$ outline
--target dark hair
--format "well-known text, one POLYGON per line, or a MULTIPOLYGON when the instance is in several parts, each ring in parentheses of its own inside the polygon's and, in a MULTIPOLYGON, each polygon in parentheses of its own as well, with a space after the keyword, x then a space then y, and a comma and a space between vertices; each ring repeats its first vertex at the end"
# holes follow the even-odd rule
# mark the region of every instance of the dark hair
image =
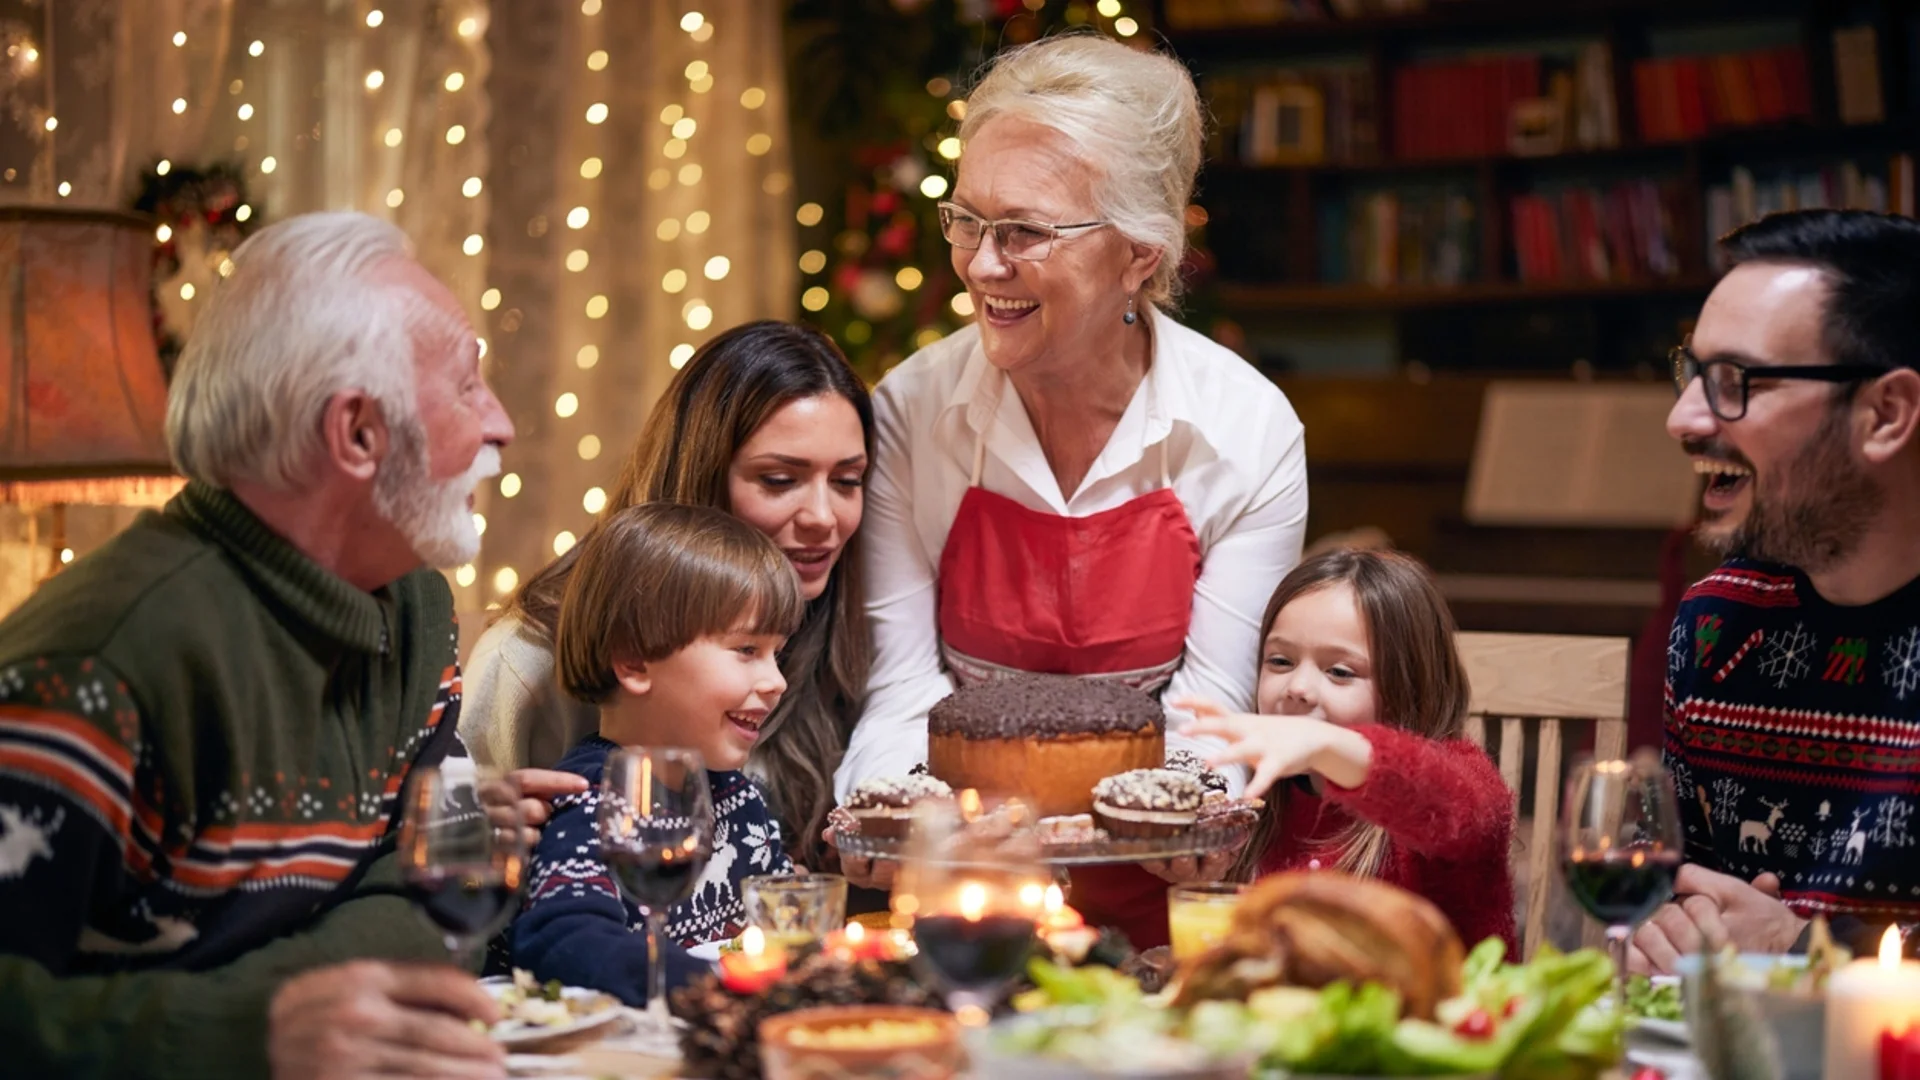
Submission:
POLYGON ((1915 350, 1920 339, 1920 223, 1908 217, 1857 210, 1806 210, 1771 214, 1725 235, 1718 244, 1733 266, 1754 263, 1801 264, 1822 271, 1830 283, 1822 337, 1831 363, 1868 365, 1887 370, 1916 366, 1915 350))
MULTIPOLYGON (((635 504, 663 501, 731 510, 727 475, 736 452, 771 415, 792 401, 836 395, 850 402, 859 417, 869 461, 873 452, 873 411, 868 391, 830 338, 812 327, 767 319, 736 326, 705 343, 673 378, 625 462, 600 522, 635 504)), ((804 864, 818 867, 831 853, 819 837, 832 802, 832 781, 862 707, 871 660, 862 589, 862 541, 858 530, 847 540, 823 593, 806 605, 805 617, 781 656, 781 669, 789 685, 752 752, 750 767, 761 780, 780 819, 788 851, 804 864)), ((551 640, 560 601, 579 551, 578 546, 534 574, 516 595, 511 610, 551 640)))
POLYGON ((655 662, 664 659, 700 639, 737 630, 785 637, 799 627, 805 606, 789 562, 771 540, 747 524, 720 511, 704 507, 654 503, 626 508, 603 522, 582 542, 565 590, 554 637, 555 671, 562 688, 577 700, 604 705, 618 688, 616 664, 621 661, 655 662))
MULTIPOLYGON (((1460 738, 1470 706, 1470 687, 1455 641, 1456 629, 1452 614, 1427 568, 1417 559, 1398 552, 1373 549, 1336 549, 1306 559, 1285 576, 1270 598, 1262 620, 1259 663, 1264 663, 1265 641, 1281 611, 1298 596, 1343 583, 1351 589, 1366 629, 1380 723, 1434 739, 1460 738)), ((1339 869, 1365 876, 1375 876, 1385 855, 1386 835, 1381 827, 1357 821, 1334 840, 1339 869)), ((1284 786, 1269 792, 1261 817, 1233 875, 1244 879, 1252 875, 1286 806, 1288 788, 1284 786)))

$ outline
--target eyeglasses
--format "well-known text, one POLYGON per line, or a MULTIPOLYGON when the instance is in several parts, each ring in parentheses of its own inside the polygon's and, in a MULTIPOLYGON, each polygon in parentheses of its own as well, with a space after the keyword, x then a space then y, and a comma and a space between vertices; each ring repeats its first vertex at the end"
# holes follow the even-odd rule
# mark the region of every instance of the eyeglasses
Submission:
POLYGON ((1687 345, 1679 345, 1670 350, 1669 357, 1676 396, 1683 395, 1696 377, 1703 377, 1703 387, 1708 404, 1715 416, 1725 421, 1737 421, 1744 417, 1747 407, 1750 384, 1754 379, 1795 379, 1839 383, 1850 383, 1878 377, 1886 373, 1883 369, 1867 365, 1745 365, 1730 359, 1700 360, 1687 345))
POLYGON ((977 250, 990 231, 1000 254, 1011 260, 1040 261, 1048 257, 1056 240, 1110 224, 1102 221, 1073 224, 1050 224, 1021 219, 985 220, 952 202, 943 201, 938 204, 942 234, 953 247, 965 250, 977 250))

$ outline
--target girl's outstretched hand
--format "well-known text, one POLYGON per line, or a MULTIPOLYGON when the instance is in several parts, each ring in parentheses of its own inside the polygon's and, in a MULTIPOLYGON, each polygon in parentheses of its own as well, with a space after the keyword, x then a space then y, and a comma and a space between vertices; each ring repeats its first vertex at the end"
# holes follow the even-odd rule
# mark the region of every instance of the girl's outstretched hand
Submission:
POLYGON ((1184 699, 1170 703, 1193 714, 1195 719, 1181 730, 1188 735, 1218 737, 1227 744, 1212 756, 1209 765, 1239 763, 1251 766, 1252 776, 1244 794, 1250 798, 1263 796, 1277 780, 1313 772, 1342 787, 1356 787, 1365 780, 1371 760, 1371 744, 1358 732, 1310 717, 1231 714, 1213 702, 1200 699, 1184 699))

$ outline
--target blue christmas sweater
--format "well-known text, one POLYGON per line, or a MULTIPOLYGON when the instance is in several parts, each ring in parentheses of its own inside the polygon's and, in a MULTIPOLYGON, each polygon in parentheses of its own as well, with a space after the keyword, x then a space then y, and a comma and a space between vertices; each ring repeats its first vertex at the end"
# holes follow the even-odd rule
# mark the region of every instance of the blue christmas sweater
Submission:
POLYGON ((1920 923, 1920 860, 1912 814, 1920 796, 1920 579, 1875 603, 1850 608, 1829 604, 1794 568, 1732 559, 1686 593, 1671 631, 1667 657, 1665 759, 1675 779, 1689 861, 1748 880, 1768 871, 1779 876, 1786 903, 1804 918, 1823 913, 1833 918, 1836 936, 1871 953, 1886 923, 1920 923))
MULTIPOLYGON (((619 746, 595 733, 578 743, 554 768, 584 777, 591 785, 586 793, 560 797, 532 858, 526 902, 511 929, 513 966, 530 970, 539 979, 605 991, 638 1008, 645 1005, 647 954, 641 911, 623 898, 601 853, 595 824, 600 780, 607 756, 619 746)), ((685 953, 686 946, 731 938, 745 926, 740 882, 750 875, 793 872, 793 865, 782 847, 778 827, 758 790, 743 772, 708 772, 715 818, 713 854, 690 898, 668 910, 663 950, 670 989, 711 967, 685 953)))

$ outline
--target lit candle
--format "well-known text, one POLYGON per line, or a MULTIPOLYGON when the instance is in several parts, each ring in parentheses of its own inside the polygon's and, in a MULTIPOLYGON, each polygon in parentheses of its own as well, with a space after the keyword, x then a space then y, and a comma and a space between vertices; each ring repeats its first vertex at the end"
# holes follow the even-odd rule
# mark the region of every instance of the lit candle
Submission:
POLYGON ((1829 1080, 1873 1080, 1881 1075, 1880 1060, 1884 1035, 1905 1033, 1920 1017, 1920 963, 1902 960, 1899 928, 1890 926, 1882 940, 1879 959, 1855 961, 1832 975, 1827 992, 1824 1076, 1829 1080))
POLYGON ((724 987, 731 992, 743 994, 758 994, 780 980, 788 970, 785 951, 777 946, 769 947, 761 930, 757 927, 748 927, 742 936, 741 950, 733 953, 723 953, 720 958, 721 980, 724 987))
POLYGON ((987 889, 982 883, 968 881, 962 884, 958 896, 958 904, 959 914, 969 922, 977 922, 985 915, 988 899, 987 889))
POLYGON ((1065 930, 1075 930, 1084 926, 1084 919, 1078 911, 1064 903, 1064 895, 1059 885, 1051 883, 1046 889, 1043 903, 1045 914, 1042 926, 1044 932, 1048 933, 1065 930))
POLYGON ((892 938, 883 934, 869 934, 865 926, 854 921, 844 928, 829 935, 826 942, 827 949, 837 957, 850 960, 884 960, 889 958, 893 948, 892 938))

